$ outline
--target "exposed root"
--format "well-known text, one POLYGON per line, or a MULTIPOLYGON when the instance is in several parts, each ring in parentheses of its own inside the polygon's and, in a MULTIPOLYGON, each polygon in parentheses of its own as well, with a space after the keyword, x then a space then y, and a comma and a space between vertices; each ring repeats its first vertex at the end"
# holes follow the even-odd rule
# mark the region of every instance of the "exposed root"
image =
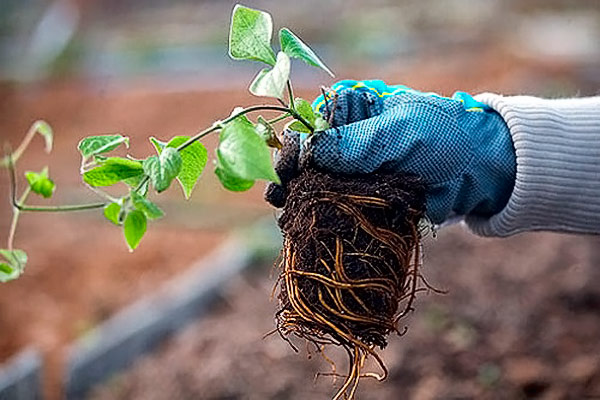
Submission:
POLYGON ((397 174, 374 174, 366 178, 337 176, 308 169, 288 185, 288 196, 279 223, 284 235, 284 244, 279 264, 280 274, 278 279, 280 308, 276 315, 278 332, 285 338, 293 334, 313 344, 327 362, 332 365, 332 372, 318 375, 339 376, 332 361, 324 353, 324 347, 331 344, 343 347, 348 354, 349 368, 344 382, 333 399, 352 399, 356 392, 360 378, 368 377, 383 381, 389 373, 375 349, 387 346, 387 336, 393 332, 402 335, 405 331, 398 330, 398 321, 412 310, 412 305, 421 279, 419 272, 421 230, 418 223, 424 217, 424 188, 417 179, 397 174), (374 359, 381 373, 363 371, 367 357, 374 359))

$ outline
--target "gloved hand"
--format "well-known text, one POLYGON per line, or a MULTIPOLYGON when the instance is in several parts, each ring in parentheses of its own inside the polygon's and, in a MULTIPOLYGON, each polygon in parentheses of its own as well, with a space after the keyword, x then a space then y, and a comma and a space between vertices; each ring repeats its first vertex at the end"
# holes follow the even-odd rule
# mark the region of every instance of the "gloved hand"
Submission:
MULTIPOLYGON (((431 221, 438 224, 455 215, 493 215, 503 208, 511 194, 516 172, 515 154, 508 128, 501 116, 492 109, 463 92, 457 92, 451 99, 431 93, 422 93, 404 86, 389 86, 381 81, 346 81, 337 82, 332 89, 339 94, 331 129, 315 134, 307 143, 312 160, 316 166, 329 171, 347 174, 365 174, 381 169, 419 175, 428 187, 427 202, 427 214, 431 221)), ((317 110, 327 115, 324 98, 320 96, 312 105, 317 110)))

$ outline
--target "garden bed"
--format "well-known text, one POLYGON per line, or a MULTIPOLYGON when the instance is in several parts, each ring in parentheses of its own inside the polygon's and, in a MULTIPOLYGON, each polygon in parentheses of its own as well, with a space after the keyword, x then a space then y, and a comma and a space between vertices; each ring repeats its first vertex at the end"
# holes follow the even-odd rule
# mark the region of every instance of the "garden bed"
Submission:
MULTIPOLYGON (((439 399, 443 398, 516 399, 526 398, 567 399, 597 398, 600 394, 600 335, 599 238, 536 233, 500 240, 478 239, 457 226, 440 232, 438 240, 426 244, 425 274, 431 284, 448 291, 447 295, 422 294, 417 299, 416 310, 408 320, 409 330, 403 338, 393 338, 382 356, 390 369, 390 379, 382 384, 365 379, 361 384, 358 399, 439 399)), ((313 383, 316 371, 329 372, 329 366, 317 356, 307 361, 305 346, 299 346, 300 354, 296 354, 275 334, 263 340, 263 335, 274 328, 273 312, 276 306, 267 297, 274 281, 267 278, 268 267, 238 278, 229 285, 225 297, 209 316, 191 326, 155 353, 142 359, 129 371, 115 377, 89 395, 93 400, 187 398, 217 399, 326 398, 336 392, 329 377, 322 377, 313 383)), ((343 363, 343 353, 337 360, 343 363)))
MULTIPOLYGON (((451 291, 448 296, 421 296, 407 337, 393 341, 384 355, 393 373, 386 384, 362 383, 362 398, 395 398, 399 393, 418 398, 450 397, 454 393, 468 397, 508 397, 537 392, 556 396, 598 393, 598 339, 600 331, 598 291, 600 255, 593 247, 599 244, 595 238, 538 234, 490 242, 458 232, 443 232, 439 241, 426 252, 425 271, 432 284, 451 291)), ((233 226, 242 226, 273 211, 262 202, 261 184, 242 196, 221 190, 208 167, 190 203, 179 201, 178 187, 160 197, 168 218, 153 225, 137 251, 130 255, 118 229, 94 212, 74 215, 23 216, 15 243, 29 252, 31 258, 24 276, 0 289, 0 363, 31 344, 41 350, 45 359, 44 379, 47 399, 60 398, 67 346, 135 300, 158 289, 164 281, 184 271, 195 260, 214 248, 233 226)), ((310 385, 315 371, 328 369, 324 363, 309 363, 274 336, 264 341, 260 337, 272 329, 274 304, 267 302, 272 282, 265 269, 234 284, 220 308, 132 370, 95 391, 94 398, 172 398, 178 396, 209 398, 309 398, 315 394, 330 395, 335 391, 326 377, 315 386, 310 385)), ((41 140, 20 161, 24 169, 38 170, 46 164, 58 185, 55 201, 87 200, 78 173, 79 157, 75 147, 82 136, 117 132, 131 137, 132 147, 146 155, 153 151, 146 138, 153 135, 159 138, 192 134, 230 113, 232 105, 248 105, 254 100, 243 90, 157 92, 140 85, 124 88, 104 87, 100 84, 68 82, 22 87, 0 86, 0 132, 15 145, 35 118, 46 119, 55 129, 55 149, 51 156, 43 155, 41 140)), ((379 70, 359 69, 338 72, 340 77, 381 76, 389 81, 450 94, 457 89, 472 91, 502 89, 506 92, 534 91, 547 86, 552 76, 540 72, 540 65, 527 66, 489 49, 439 66, 439 56, 424 57, 409 67, 398 61, 379 70), (472 74, 469 66, 477 64, 487 74, 472 74)), ((5 243, 10 213, 7 201, 0 203, 0 243, 5 243)), ((8 193, 6 174, 0 174, 0 193, 8 193)), ((207 145, 212 155, 216 138, 208 138, 207 145)), ((308 98, 315 92, 303 93, 297 93, 308 98)))

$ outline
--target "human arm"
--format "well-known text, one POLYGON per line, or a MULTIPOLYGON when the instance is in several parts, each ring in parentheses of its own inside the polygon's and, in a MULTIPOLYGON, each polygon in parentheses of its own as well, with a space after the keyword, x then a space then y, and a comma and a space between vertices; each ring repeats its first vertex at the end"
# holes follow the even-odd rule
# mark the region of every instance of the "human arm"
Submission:
MULTIPOLYGON (((529 230, 548 230, 565 232, 600 233, 600 97, 551 100, 523 96, 505 97, 492 94, 482 94, 473 98, 461 92, 452 99, 428 93, 421 93, 402 86, 389 86, 380 81, 343 81, 333 86, 340 95, 331 130, 318 133, 302 146, 310 151, 313 163, 325 170, 349 174, 368 173, 381 168, 419 175, 428 187, 427 207, 429 218, 438 224, 462 218, 473 232, 485 236, 506 236, 529 230)), ((313 105, 325 112, 324 103, 321 96, 313 105)), ((297 156, 293 161, 286 156, 287 166, 296 164, 297 156)))
POLYGON ((600 234, 600 97, 549 100, 526 96, 505 97, 488 93, 476 96, 477 100, 487 104, 499 113, 508 126, 516 154, 516 177, 514 187, 505 207, 497 213, 489 217, 466 215, 465 222, 473 232, 485 236, 507 236, 525 231, 542 230, 565 232, 600 234))

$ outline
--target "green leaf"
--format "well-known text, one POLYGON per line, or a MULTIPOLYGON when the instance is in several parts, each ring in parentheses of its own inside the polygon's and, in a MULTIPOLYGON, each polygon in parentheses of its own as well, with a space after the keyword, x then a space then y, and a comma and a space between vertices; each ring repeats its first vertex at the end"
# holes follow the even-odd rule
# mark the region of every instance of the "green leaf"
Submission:
POLYGON ((290 72, 290 59, 285 53, 279 52, 277 56, 277 62, 271 70, 265 69, 260 71, 251 84, 249 89, 251 93, 257 96, 261 96, 278 98, 283 100, 286 85, 290 72))
POLYGON ((175 179, 181 170, 182 166, 182 157, 176 149, 167 147, 161 152, 159 156, 152 156, 143 161, 143 167, 144 171, 150 178, 154 187, 159 193, 167 189, 170 185, 173 179, 175 179))
MULTIPOLYGON (((298 113, 312 126, 313 126, 315 131, 321 131, 329 129, 329 125, 319 112, 314 111, 310 103, 302 98, 296 98, 294 102, 295 108, 298 113)), ((297 120, 289 123, 286 127, 287 128, 298 132, 311 133, 309 129, 303 124, 297 120)))
POLYGON ((139 244, 142 238, 146 231, 147 225, 147 219, 145 214, 141 211, 137 210, 133 210, 127 214, 123 225, 125 238, 130 250, 133 251, 139 244))
POLYGON ((274 129, 262 116, 258 116, 257 121, 256 127, 256 131, 261 138, 266 142, 271 136, 274 131, 274 129))
POLYGON ((113 202, 104 207, 104 215, 108 220, 112 222, 116 225, 120 225, 123 223, 120 219, 121 210, 121 206, 119 203, 113 202))
POLYGON ((42 120, 36 120, 31 126, 24 140, 20 145, 16 152, 1 158, 0 159, 0 167, 8 167, 11 162, 14 164, 20 157, 29 144, 32 137, 35 133, 39 133, 44 138, 45 144, 45 150, 48 154, 52 151, 53 143, 53 133, 52 129, 48 123, 42 120))
MULTIPOLYGON (((300 111, 297 105, 297 110, 305 120, 311 124, 314 128, 315 132, 323 131, 329 129, 329 125, 327 121, 317 112, 313 112, 311 116, 306 110, 300 111)), ((310 134, 311 132, 304 124, 297 120, 289 122, 284 129, 288 129, 299 132, 308 133, 310 134)), ((300 100, 307 103, 307 102, 301 99, 296 99, 296 103, 300 100)), ((306 107, 301 103, 300 103, 302 108, 306 107)))
POLYGON ((141 174, 131 178, 124 179, 123 182, 129 186, 129 187, 134 189, 139 187, 143 180, 146 182, 139 188, 137 192, 142 196, 146 196, 149 186, 149 180, 145 180, 146 179, 147 175, 145 174, 141 174))
POLYGON ((307 133, 312 133, 304 124, 297 120, 295 120, 286 125, 285 129, 287 129, 298 132, 307 133))
POLYGON ((4 249, 0 249, 0 255, 4 258, 0 260, 0 282, 6 282, 18 278, 24 271, 28 258, 26 253, 22 250, 16 249, 12 250, 4 249))
POLYGON ((318 115, 317 116, 314 122, 315 131, 317 132, 326 130, 330 128, 329 123, 322 117, 320 113, 315 113, 318 115))
POLYGON ((220 143, 217 149, 217 154, 218 160, 227 173, 237 178, 249 181, 257 179, 263 179, 281 183, 271 163, 271 154, 269 149, 265 142, 258 134, 255 127, 246 117, 241 118, 237 118, 225 125, 220 134, 220 143))
POLYGON ((53 131, 50 125, 46 122, 42 120, 38 120, 32 125, 32 129, 33 129, 43 137, 45 142, 45 150, 48 154, 52 151, 53 143, 53 131))
POLYGON ((129 148, 129 138, 118 134, 116 135, 110 135, 90 136, 83 139, 79 142, 78 147, 84 161, 88 159, 89 157, 101 154, 106 153, 115 149, 122 144, 129 148))
POLYGON ((118 157, 110 157, 105 160, 102 165, 85 172, 83 175, 83 180, 91 186, 109 186, 129 178, 137 177, 145 172, 141 162, 118 157))
POLYGON ((274 53, 271 47, 272 27, 272 20, 270 14, 265 12, 248 8, 238 4, 233 9, 229 38, 229 53, 230 57, 237 60, 246 59, 261 61, 270 65, 274 65, 276 60, 274 53))
POLYGON ((55 190, 55 185, 53 181, 48 177, 48 168, 46 167, 39 173, 29 171, 25 172, 25 176, 30 188, 33 192, 42 196, 45 198, 50 198, 55 190))
MULTIPOLYGON (((182 165, 181 170, 177 177, 177 179, 184 192, 185 199, 189 199, 194 188, 206 165, 208 158, 207 150, 202 143, 196 141, 191 145, 182 150, 180 153, 182 160, 182 165)), ((159 154, 160 154, 165 147, 176 148, 191 138, 188 136, 175 136, 167 143, 152 137, 150 139, 159 154)))
POLYGON ((144 213, 148 219, 156 219, 160 218, 164 216, 164 212, 155 204, 146 198, 133 191, 131 193, 131 199, 135 208, 140 211, 144 213))
POLYGON ((166 142, 164 142, 154 137, 150 137, 149 139, 151 143, 152 143, 156 150, 157 154, 160 154, 165 147, 166 147, 168 143, 166 142))
MULTIPOLYGON (((311 104, 307 101, 301 98, 296 98, 294 102, 295 108, 298 113, 302 117, 314 128, 316 124, 317 115, 312 108, 311 104)), ((311 130, 302 123, 297 120, 289 123, 285 128, 299 132, 312 133, 311 130)))
POLYGON ((312 125, 314 125, 315 120, 317 117, 310 103, 302 98, 296 98, 294 102, 295 108, 298 113, 312 125))
POLYGON ((292 32, 286 28, 282 28, 279 32, 280 43, 282 51, 286 53, 290 57, 300 59, 308 64, 322 69, 332 77, 334 77, 334 75, 330 69, 323 63, 313 50, 292 32))
POLYGON ((220 181, 224 188, 231 191, 238 192, 249 190, 254 184, 254 180, 249 180, 241 179, 235 176, 225 169, 222 164, 218 162, 215 171, 215 173, 220 181))
POLYGON ((276 134, 275 130, 272 125, 261 116, 258 116, 257 121, 256 127, 256 131, 259 135, 266 143, 270 147, 281 149, 282 145, 276 134))

